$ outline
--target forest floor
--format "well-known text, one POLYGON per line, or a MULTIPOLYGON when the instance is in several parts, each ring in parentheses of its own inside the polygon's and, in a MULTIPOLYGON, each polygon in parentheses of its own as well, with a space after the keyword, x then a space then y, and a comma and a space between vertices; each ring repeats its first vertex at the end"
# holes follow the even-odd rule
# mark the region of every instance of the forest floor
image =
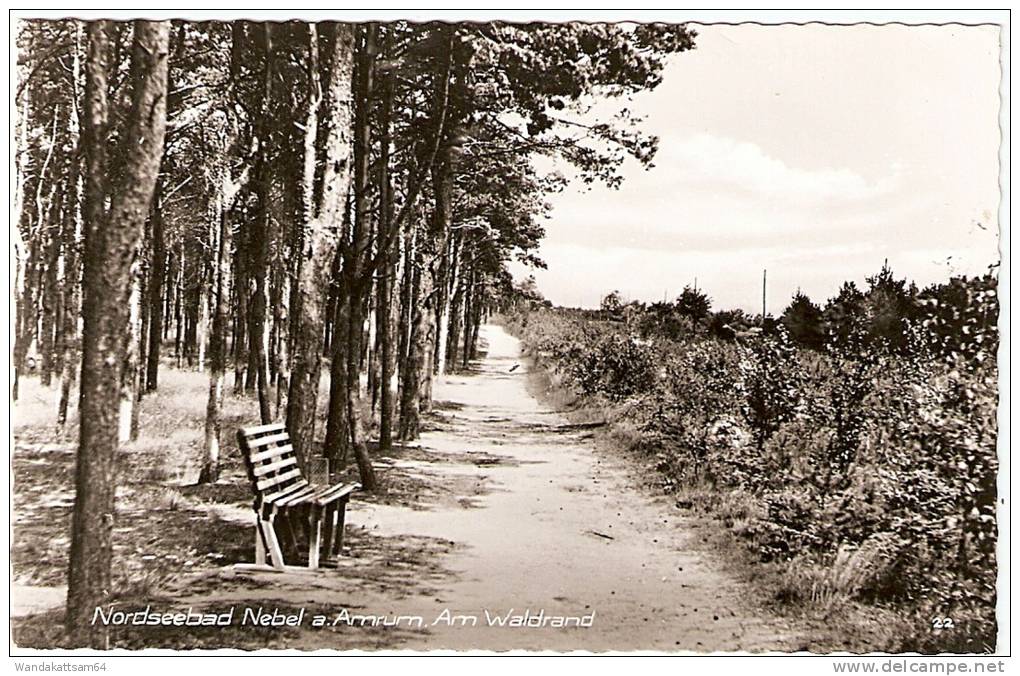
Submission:
MULTIPOLYGON (((485 326, 482 333, 489 350, 471 372, 443 377, 435 385, 436 410, 420 442, 375 457, 383 491, 376 495, 356 494, 349 508, 344 560, 338 570, 282 574, 233 571, 229 564, 252 560, 253 532, 249 488, 233 443, 226 445, 224 474, 216 485, 192 486, 200 457, 206 378, 199 373, 171 370, 161 373, 160 392, 143 400, 141 439, 124 446, 115 536, 117 609, 234 614, 228 627, 122 627, 112 632, 112 646, 128 648, 353 649, 763 651, 825 650, 817 627, 772 612, 710 544, 706 525, 686 516, 647 479, 647 467, 594 441, 598 425, 572 422, 538 395, 542 380, 520 356, 519 342, 497 326, 485 326), (303 614, 300 627, 257 627, 242 623, 246 613, 258 611, 303 614), (545 627, 492 626, 492 619, 527 613, 545 618, 545 627), (552 626, 554 617, 584 617, 591 627, 552 626), (362 626, 357 616, 384 618, 397 626, 362 626), (316 614, 326 619, 324 627, 311 626, 316 614)), ((56 393, 27 378, 13 413, 15 430, 12 619, 15 644, 25 647, 59 646, 76 431, 53 432, 56 393)), ((224 438, 258 414, 254 399, 230 396, 225 407, 224 438)))

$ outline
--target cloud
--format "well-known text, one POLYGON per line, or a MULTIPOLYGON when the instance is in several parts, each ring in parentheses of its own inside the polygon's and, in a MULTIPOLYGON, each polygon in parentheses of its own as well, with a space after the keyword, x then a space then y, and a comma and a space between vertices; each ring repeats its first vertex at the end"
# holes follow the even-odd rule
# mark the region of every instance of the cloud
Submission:
POLYGON ((583 241, 611 246, 629 246, 643 248, 716 248, 738 244, 762 244, 780 237, 816 240, 838 237, 850 242, 866 230, 877 231, 902 216, 904 211, 917 211, 916 197, 898 189, 901 175, 894 169, 870 182, 862 174, 843 168, 799 168, 767 153, 757 144, 703 133, 663 135, 655 167, 647 171, 625 168, 626 179, 618 191, 599 186, 583 192, 574 187, 549 199, 554 208, 547 231, 550 241, 583 241))
POLYGON ((791 207, 812 207, 833 202, 855 202, 872 199, 890 194, 898 186, 898 175, 894 173, 871 183, 860 174, 845 168, 804 169, 790 166, 780 159, 769 155, 758 144, 704 133, 698 133, 663 143, 663 150, 657 163, 671 168, 673 182, 694 183, 715 183, 735 191, 749 192, 766 199, 787 201, 791 207))

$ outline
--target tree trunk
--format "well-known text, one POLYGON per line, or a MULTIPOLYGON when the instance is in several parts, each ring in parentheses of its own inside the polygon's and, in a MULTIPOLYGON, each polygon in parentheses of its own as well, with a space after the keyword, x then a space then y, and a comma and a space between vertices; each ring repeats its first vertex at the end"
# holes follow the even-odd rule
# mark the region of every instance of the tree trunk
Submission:
POLYGON ((256 380, 260 414, 262 424, 272 423, 271 402, 268 389, 267 344, 268 272, 270 239, 270 206, 269 127, 268 122, 272 72, 271 55, 271 23, 263 22, 263 34, 262 38, 265 63, 263 82, 263 104, 258 125, 257 135, 259 146, 256 168, 255 186, 258 203, 258 212, 248 239, 251 256, 250 273, 254 283, 254 288, 249 317, 250 354, 246 389, 251 390, 251 384, 256 380))
MULTIPOLYGON (((14 360, 14 366, 10 384, 12 402, 17 401, 18 395, 18 376, 19 368, 17 361, 18 342, 20 338, 20 327, 19 322, 22 317, 23 311, 21 299, 23 293, 26 247, 16 220, 12 229, 12 255, 11 259, 14 263, 10 270, 12 288, 17 298, 17 302, 13 305, 11 321, 9 328, 15 337, 14 360)), ((14 213, 17 215, 18 204, 14 213)))
POLYGON ((173 283, 171 279, 176 269, 176 256, 174 252, 168 251, 166 258, 167 262, 166 265, 167 275, 165 276, 163 284, 164 288, 162 310, 162 318, 163 316, 161 342, 166 342, 169 336, 169 331, 172 324, 173 283))
POLYGON ((290 279, 285 260, 279 260, 275 268, 275 282, 273 286, 274 290, 272 301, 273 308, 274 346, 272 363, 274 372, 275 394, 274 417, 279 417, 282 406, 283 394, 287 389, 289 381, 289 329, 288 306, 290 279))
POLYGON ((399 420, 404 420, 404 394, 408 377, 410 339, 413 328, 414 308, 416 304, 417 275, 416 244, 417 226, 407 227, 403 240, 401 255, 401 273, 398 323, 397 330, 397 402, 399 406, 399 420))
MULTIPOLYGON (((139 374, 138 347, 140 342, 141 308, 141 277, 140 260, 136 260, 136 264, 132 272, 131 289, 129 299, 129 315, 127 341, 121 376, 120 405, 118 440, 121 444, 136 439, 138 432, 138 418, 137 393, 139 374)), ((135 258, 140 259, 136 253, 135 258)))
POLYGON ((459 270, 459 261, 454 270, 454 284, 449 307, 449 312, 446 362, 451 370, 456 370, 458 366, 458 359, 460 338, 463 330, 463 313, 466 272, 459 270))
MULTIPOLYGON (((30 233, 30 228, 25 227, 25 220, 29 213, 24 207, 28 174, 28 152, 20 152, 17 156, 16 175, 17 179, 15 197, 14 211, 11 222, 13 245, 12 286, 16 300, 13 309, 11 331, 14 338, 13 355, 13 381, 11 385, 11 401, 18 401, 19 374, 23 368, 26 350, 25 337, 26 293, 30 286, 26 284, 27 274, 33 265, 23 233, 30 233)), ((32 89, 27 87, 19 113, 17 125, 18 133, 17 148, 27 148, 30 105, 32 89)), ((77 49, 75 49, 75 64, 77 67, 77 49)))
POLYGON ((336 317, 333 343, 329 410, 325 449, 332 462, 343 462, 348 448, 354 450, 363 489, 370 491, 376 489, 376 479, 368 456, 363 436, 360 378, 366 295, 371 289, 372 271, 367 264, 371 237, 368 188, 369 184, 370 121, 369 112, 375 54, 375 38, 379 27, 375 23, 359 29, 364 35, 358 50, 357 88, 355 92, 355 112, 353 149, 355 194, 353 226, 350 247, 344 258, 341 293, 336 317))
POLYGON ((174 353, 177 369, 183 368, 184 352, 184 273, 186 260, 183 240, 178 243, 177 249, 175 277, 173 294, 174 329, 175 333, 174 344, 174 353))
MULTIPOLYGON (((209 327, 209 315, 210 277, 209 266, 202 260, 201 265, 201 277, 196 299, 198 316, 196 322, 196 347, 197 371, 203 372, 205 367, 209 327)), ((217 238, 215 231, 211 228, 207 236, 207 240, 211 249, 215 250, 217 238)), ((214 222, 214 219, 209 219, 214 222)))
POLYGON ((158 179, 151 209, 152 253, 149 282, 149 342, 147 352, 146 375, 145 379, 146 391, 156 391, 158 387, 158 372, 162 339, 164 331, 163 324, 164 319, 163 310, 164 281, 166 276, 166 252, 161 200, 162 180, 158 179))
POLYGON ((151 200, 164 146, 169 22, 136 21, 131 61, 132 101, 121 143, 131 151, 125 153, 121 172, 108 171, 105 148, 110 114, 107 98, 108 77, 116 65, 110 61, 112 23, 100 20, 89 25, 86 101, 88 122, 83 138, 88 164, 83 292, 84 329, 80 404, 80 438, 76 467, 76 493, 72 521, 66 625, 71 645, 106 648, 107 632, 91 621, 96 607, 102 605, 113 591, 111 573, 117 438, 117 400, 129 318, 128 307, 133 262, 151 200), (107 186, 107 176, 120 175, 117 186, 107 186), (104 206, 110 196, 109 212, 104 206))
POLYGON ((398 240, 395 233, 391 233, 393 204, 389 170, 393 92, 392 75, 387 75, 383 82, 381 120, 381 138, 379 180, 379 233, 380 245, 386 248, 379 253, 382 257, 382 268, 377 287, 377 330, 379 338, 379 409, 380 413, 379 450, 388 450, 392 445, 393 410, 394 406, 392 383, 394 367, 393 296, 392 290, 396 276, 395 250, 398 240))
POLYGON ((350 368, 349 351, 354 347, 351 332, 352 317, 350 292, 346 289, 347 283, 343 283, 337 298, 333 320, 329 397, 327 404, 327 422, 323 453, 329 460, 331 472, 342 469, 348 456, 350 439, 348 410, 346 392, 349 385, 348 369, 350 368))
POLYGON ((237 233, 234 258, 234 282, 233 286, 234 300, 234 339, 232 347, 234 366, 234 376, 233 391, 236 396, 244 393, 248 366, 248 281, 246 255, 248 248, 248 229, 244 224, 247 214, 245 210, 237 233))
POLYGON ((431 277, 426 271, 418 271, 413 275, 412 294, 409 304, 409 312, 411 324, 407 342, 404 372, 400 393, 400 416, 398 437, 404 441, 417 439, 420 435, 420 401, 421 381, 426 364, 428 308, 421 303, 421 297, 431 293, 431 277))
POLYGON ((184 330, 183 331, 183 352, 188 368, 194 367, 197 350, 198 325, 200 314, 202 279, 204 263, 200 258, 201 249, 197 249, 192 242, 192 248, 196 250, 187 258, 189 267, 185 268, 182 283, 182 309, 184 330))
POLYGON ((216 251, 214 306, 210 344, 210 383, 205 425, 204 459, 198 483, 215 483, 219 476, 220 440, 220 425, 226 364, 226 333, 230 303, 231 258, 230 254, 232 231, 229 216, 230 205, 238 187, 230 181, 229 174, 225 174, 220 196, 218 232, 216 251))
POLYGON ((309 56, 312 90, 305 128, 304 187, 305 219, 301 269, 297 280, 296 303, 292 310, 295 316, 293 367, 288 399, 287 426, 299 461, 305 466, 312 449, 323 345, 325 296, 330 283, 330 271, 335 257, 346 197, 350 187, 351 131, 352 115, 353 25, 333 24, 329 27, 336 31, 330 72, 324 97, 320 95, 318 81, 317 29, 310 24, 309 56), (325 159, 321 182, 316 181, 316 134, 320 101, 323 97, 328 115, 324 148, 325 159), (322 185, 316 198, 316 184, 322 185))
POLYGON ((427 409, 431 401, 431 358, 434 350, 436 308, 440 263, 446 248, 452 205, 453 150, 450 144, 449 129, 453 126, 448 122, 453 49, 453 27, 445 25, 443 71, 434 78, 434 117, 433 121, 437 154, 430 167, 434 202, 433 216, 426 236, 418 248, 421 253, 419 280, 416 286, 417 299, 412 305, 412 327, 408 343, 406 374, 401 393, 400 439, 415 440, 420 434, 420 418, 424 402, 427 409))
MULTIPOLYGON (((22 242, 23 258, 25 262, 20 281, 21 292, 18 297, 16 333, 13 358, 14 364, 14 382, 12 390, 12 399, 17 402, 20 380, 31 344, 35 338, 37 323, 36 296, 36 279, 38 268, 38 237, 29 236, 28 242, 22 242)), ((27 218, 28 210, 24 210, 22 218, 27 218)))
POLYGON ((440 326, 445 280, 445 258, 442 254, 446 247, 452 213, 453 154, 451 148, 447 146, 443 150, 442 155, 434 166, 432 180, 435 204, 430 235, 435 253, 430 264, 425 267, 422 277, 428 280, 422 287, 422 330, 418 335, 422 352, 421 367, 418 379, 410 381, 419 383, 419 411, 429 412, 432 408, 432 388, 435 369, 436 349, 440 326))
POLYGON ((75 151, 73 160, 75 169, 70 183, 71 193, 68 199, 70 224, 64 246, 66 254, 62 290, 64 295, 62 325, 62 357, 61 391, 58 407, 57 425, 62 427, 66 424, 71 388, 75 380, 78 367, 79 337, 80 277, 81 263, 79 253, 81 233, 81 216, 78 204, 80 192, 80 159, 75 151))
POLYGON ((467 361, 475 359, 477 355, 477 344, 480 325, 482 321, 484 306, 481 298, 477 298, 473 303, 473 309, 471 327, 471 336, 465 357, 467 361))
MULTIPOLYGON (((212 298, 212 332, 209 345, 210 371, 210 382, 204 432, 204 456, 198 483, 214 483, 219 479, 221 418, 227 358, 227 336, 231 296, 230 285, 232 274, 231 242, 233 233, 230 216, 232 205, 246 177, 246 171, 235 181, 231 176, 228 169, 224 168, 218 199, 218 213, 214 237, 216 256, 211 275, 213 281, 212 298)), ((231 83, 237 82, 240 76, 242 46, 244 37, 242 25, 236 21, 232 28, 231 63, 231 83)), ((235 130, 228 152, 230 156, 238 156, 240 140, 235 130)))
POLYGON ((51 384, 53 374, 56 370, 56 330, 59 312, 58 299, 60 292, 58 286, 61 249, 62 194, 54 202, 48 211, 49 215, 46 224, 46 233, 48 240, 46 259, 46 269, 41 297, 42 303, 39 355, 41 359, 40 372, 40 383, 48 388, 51 384))
POLYGON ((467 281, 465 296, 465 304, 463 313, 464 339, 462 353, 462 368, 467 369, 473 356, 471 347, 472 343, 472 336, 473 320, 476 302, 476 273, 473 266, 467 281))

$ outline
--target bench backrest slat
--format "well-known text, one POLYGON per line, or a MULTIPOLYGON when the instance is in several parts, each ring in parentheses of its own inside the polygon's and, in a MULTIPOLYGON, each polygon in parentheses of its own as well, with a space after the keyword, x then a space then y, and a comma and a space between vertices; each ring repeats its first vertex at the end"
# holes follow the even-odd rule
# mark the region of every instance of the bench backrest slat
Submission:
POLYGON ((293 446, 288 443, 288 444, 271 448, 250 454, 252 463, 258 463, 290 453, 293 453, 293 446))
POLYGON ((260 491, 284 484, 289 481, 301 478, 301 470, 296 467, 281 474, 257 480, 256 485, 257 490, 260 491))
POLYGON ((283 441, 289 442, 289 435, 285 432, 253 438, 249 437, 248 445, 251 450, 272 444, 276 444, 283 441))
POLYGON ((285 430, 284 424, 280 423, 274 423, 270 424, 250 427, 240 429, 246 436, 253 436, 263 434, 269 432, 280 432, 285 430))
POLYGON ((285 468, 298 465, 297 464, 296 456, 291 455, 275 462, 262 465, 256 465, 253 470, 256 477, 261 477, 274 472, 278 472, 285 468))

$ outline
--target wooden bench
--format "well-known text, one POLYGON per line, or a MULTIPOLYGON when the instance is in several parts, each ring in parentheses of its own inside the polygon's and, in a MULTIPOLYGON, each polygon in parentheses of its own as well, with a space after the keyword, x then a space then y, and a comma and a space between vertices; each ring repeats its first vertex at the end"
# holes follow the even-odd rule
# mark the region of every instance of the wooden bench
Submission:
POLYGON ((346 507, 352 492, 361 488, 357 483, 317 486, 311 484, 304 478, 288 434, 283 423, 240 428, 237 433, 238 443, 255 497, 253 506, 256 513, 255 564, 238 564, 236 568, 281 571, 306 569, 284 563, 284 549, 288 550, 288 557, 307 557, 307 569, 314 570, 322 565, 335 565, 342 547, 346 507))

